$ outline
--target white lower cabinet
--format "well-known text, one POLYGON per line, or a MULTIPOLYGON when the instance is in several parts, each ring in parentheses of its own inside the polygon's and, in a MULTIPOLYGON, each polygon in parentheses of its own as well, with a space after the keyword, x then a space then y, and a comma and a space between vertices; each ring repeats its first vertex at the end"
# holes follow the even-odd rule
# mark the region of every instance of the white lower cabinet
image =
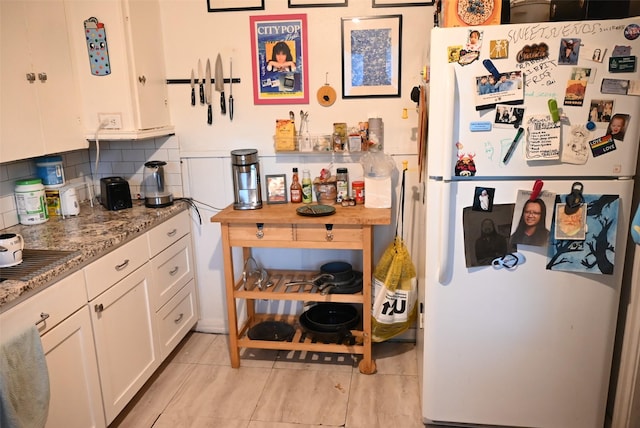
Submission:
POLYGON ((62 427, 75 428, 99 428, 106 427, 99 381, 97 364, 89 311, 88 306, 84 307, 50 331, 41 338, 49 372, 51 396, 46 428, 57 428, 62 427))
POLYGON ((36 324, 40 333, 49 374, 50 388, 50 402, 46 428, 102 428, 106 427, 91 321, 88 307, 83 273, 79 271, 54 284, 22 303, 0 314, 0 343, 8 340, 36 324))
POLYGON ((186 211, 171 218, 24 301, 0 314, 0 343, 9 340, 34 324, 38 326, 49 371, 51 395, 47 428, 103 428, 109 425, 142 387, 164 360, 197 322, 198 312, 189 217, 186 211))
POLYGON ((118 414, 140 389, 161 363, 159 348, 154 325, 155 314, 151 307, 149 297, 151 270, 148 262, 113 286, 89 303, 95 339, 106 420, 107 424, 111 423, 118 414))

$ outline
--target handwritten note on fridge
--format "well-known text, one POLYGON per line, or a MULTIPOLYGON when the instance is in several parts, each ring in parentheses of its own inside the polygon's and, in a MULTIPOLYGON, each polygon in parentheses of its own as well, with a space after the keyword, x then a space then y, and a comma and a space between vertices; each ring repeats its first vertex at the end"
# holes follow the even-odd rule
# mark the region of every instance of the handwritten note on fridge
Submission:
POLYGON ((527 129, 526 156, 526 160, 557 160, 560 156, 560 146, 561 122, 554 122, 549 115, 533 115, 528 118, 526 124, 527 129))

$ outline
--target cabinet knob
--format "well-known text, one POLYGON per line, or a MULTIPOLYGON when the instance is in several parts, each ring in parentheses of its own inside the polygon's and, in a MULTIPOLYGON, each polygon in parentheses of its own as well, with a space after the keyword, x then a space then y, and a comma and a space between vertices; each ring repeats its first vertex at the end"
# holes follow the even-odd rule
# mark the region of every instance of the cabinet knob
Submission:
POLYGON ((168 237, 172 237, 176 235, 177 231, 177 229, 173 228, 175 229, 173 229, 169 232, 167 234, 168 237))
POLYGON ((47 79, 47 74, 43 72, 42 72, 38 74, 38 78, 41 82, 45 82, 47 79))
POLYGON ((104 308, 103 304, 97 304, 93 306, 96 313, 101 313, 104 309, 104 308))
POLYGON ((146 77, 143 75, 138 77, 139 82, 143 84, 143 86, 146 82, 146 77))
POLYGON ((263 229, 264 223, 256 223, 257 229, 256 233, 256 237, 259 239, 261 239, 264 237, 264 233, 263 229))
POLYGON ((325 224, 326 232, 326 241, 332 241, 334 237, 332 232, 333 226, 333 224, 325 224))
POLYGON ((183 313, 180 313, 178 317, 175 320, 174 318, 174 323, 179 324, 182 319, 184 315, 183 313))
POLYGON ((26 73, 26 78, 29 82, 33 83, 36 79, 35 73, 26 73))
POLYGON ((172 277, 173 276, 178 272, 179 268, 179 266, 175 266, 174 269, 170 270, 169 273, 172 277))

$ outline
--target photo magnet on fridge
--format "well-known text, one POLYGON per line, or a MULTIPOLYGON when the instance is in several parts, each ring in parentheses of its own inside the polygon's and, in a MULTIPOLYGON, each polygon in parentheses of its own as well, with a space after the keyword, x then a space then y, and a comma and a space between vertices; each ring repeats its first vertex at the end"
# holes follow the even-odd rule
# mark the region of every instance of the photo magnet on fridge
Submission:
POLYGON ((586 236, 586 220, 587 208, 585 204, 581 204, 573 214, 565 214, 565 203, 558 203, 555 207, 555 211, 554 236, 556 240, 584 240, 586 236))
POLYGON ((499 79, 490 74, 479 75, 474 78, 473 86, 476 90, 475 101, 475 110, 481 110, 494 108, 498 103, 503 104, 522 104, 524 100, 524 74, 519 70, 513 70, 503 73, 501 73, 499 79))
POLYGON ((531 200, 532 190, 518 190, 513 219, 510 242, 513 246, 519 244, 537 246, 546 246, 548 241, 550 228, 552 223, 553 209, 555 202, 555 194, 548 191, 544 191, 540 192, 537 198, 531 200))
POLYGON ((475 211, 491 212, 493 209, 493 205, 495 190, 494 188, 480 187, 475 187, 474 198, 472 208, 475 211))
POLYGON ((578 61, 581 39, 576 39, 562 38, 560 44, 558 61, 559 65, 575 65, 578 61))
POLYGON ((612 117, 607 128, 606 133, 607 135, 611 135, 613 139, 620 141, 624 140, 625 134, 629 123, 630 117, 628 114, 624 114, 616 113, 612 117))
POLYGON ((491 212, 474 211, 471 206, 463 208, 463 226, 465 257, 466 267, 491 266, 493 261, 508 254, 516 252, 516 247, 509 244, 509 233, 513 216, 514 204, 499 204, 494 206, 491 212))

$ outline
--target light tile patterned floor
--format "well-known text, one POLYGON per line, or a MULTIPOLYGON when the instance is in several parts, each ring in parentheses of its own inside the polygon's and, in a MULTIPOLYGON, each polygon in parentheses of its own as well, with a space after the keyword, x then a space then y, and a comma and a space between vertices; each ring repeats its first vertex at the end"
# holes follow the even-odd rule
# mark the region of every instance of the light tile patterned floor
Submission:
POLYGON ((377 365, 377 374, 365 376, 358 371, 356 358, 351 355, 245 349, 241 354, 241 367, 237 369, 230 368, 227 335, 192 333, 187 336, 172 355, 110 427, 115 428, 310 428, 318 427, 373 428, 401 427, 406 428, 423 428, 421 421, 415 343, 390 342, 374 344, 373 355, 377 365))

